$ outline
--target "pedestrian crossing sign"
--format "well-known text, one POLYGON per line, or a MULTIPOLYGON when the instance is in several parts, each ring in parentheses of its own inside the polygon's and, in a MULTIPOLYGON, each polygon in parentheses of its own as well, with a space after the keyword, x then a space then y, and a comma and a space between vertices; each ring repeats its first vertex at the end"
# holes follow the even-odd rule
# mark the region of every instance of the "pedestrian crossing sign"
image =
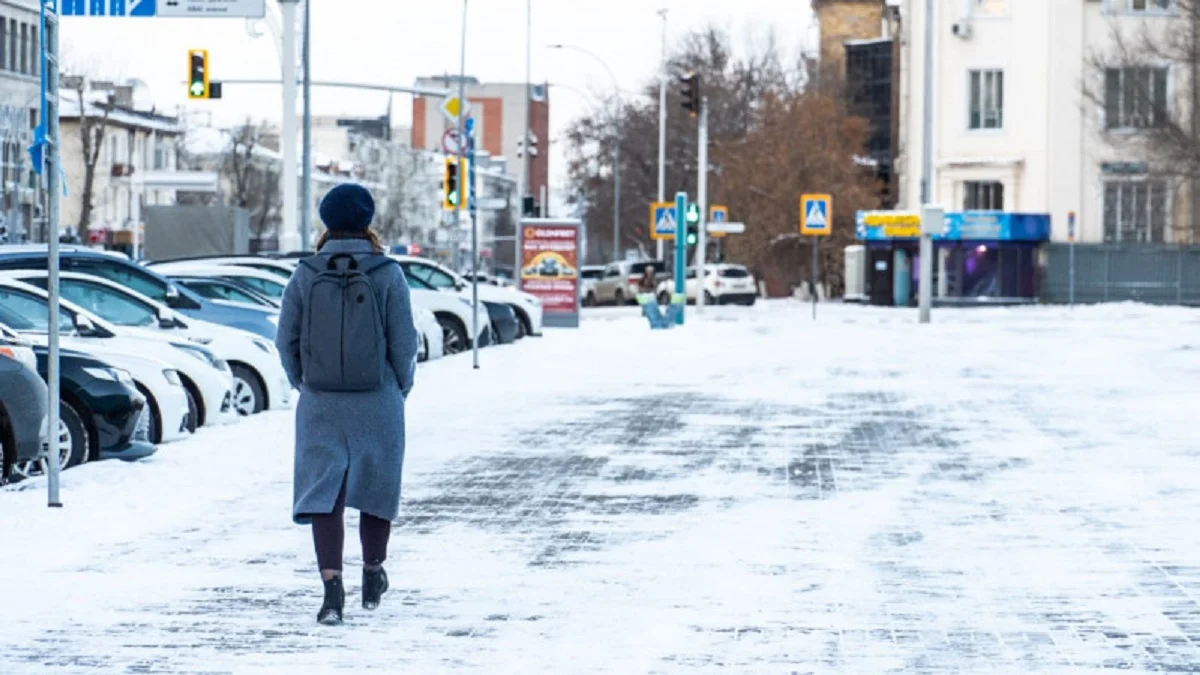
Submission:
POLYGON ((651 204, 650 215, 650 230, 652 238, 656 240, 674 240, 677 229, 676 223, 675 204, 666 202, 651 204))
POLYGON ((831 234, 832 206, 832 197, 827 194, 804 194, 800 200, 801 226, 800 230, 802 235, 815 236, 826 236, 831 234))

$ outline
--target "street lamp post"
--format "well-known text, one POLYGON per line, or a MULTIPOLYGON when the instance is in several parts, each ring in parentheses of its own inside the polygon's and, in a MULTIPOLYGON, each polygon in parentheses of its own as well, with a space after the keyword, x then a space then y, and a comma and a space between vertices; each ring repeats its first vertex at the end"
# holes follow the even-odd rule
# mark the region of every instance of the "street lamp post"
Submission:
POLYGON ((614 142, 614 155, 613 178, 614 191, 613 202, 613 260, 619 260, 620 238, 620 199, 621 189, 620 176, 621 154, 621 126, 620 122, 621 102, 619 81, 612 70, 602 58, 590 51, 576 45, 555 44, 547 46, 551 49, 567 49, 579 52, 591 58, 601 65, 609 75, 613 82, 614 100, 613 126, 614 142))
POLYGON ((299 250, 301 244, 298 223, 298 199, 297 116, 296 112, 297 90, 296 16, 298 0, 279 0, 282 17, 282 133, 281 148, 283 156, 282 180, 282 230, 279 237, 279 250, 284 251, 299 250))

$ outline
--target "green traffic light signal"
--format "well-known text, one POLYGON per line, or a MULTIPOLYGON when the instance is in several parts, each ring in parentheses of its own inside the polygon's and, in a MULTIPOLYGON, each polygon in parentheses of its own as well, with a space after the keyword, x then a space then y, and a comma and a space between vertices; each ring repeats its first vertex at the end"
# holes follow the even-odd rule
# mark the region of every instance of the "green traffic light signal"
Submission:
POLYGON ((696 245, 698 240, 697 234, 693 231, 689 231, 687 234, 686 241, 687 245, 696 245))
POLYGON ((693 203, 689 205, 686 215, 686 219, 689 224, 695 224, 699 222, 699 210, 697 204, 693 203))

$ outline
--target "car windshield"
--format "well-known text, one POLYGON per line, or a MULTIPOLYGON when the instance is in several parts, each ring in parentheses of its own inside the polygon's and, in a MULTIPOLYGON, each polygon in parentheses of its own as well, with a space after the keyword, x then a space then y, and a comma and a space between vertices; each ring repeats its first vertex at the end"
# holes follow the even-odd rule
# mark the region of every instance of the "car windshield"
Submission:
POLYGON ((653 266, 656 274, 662 274, 666 266, 661 262, 639 262, 631 264, 631 276, 643 276, 645 269, 649 266, 653 266))
POLYGON ((410 274, 406 274, 406 279, 410 287, 414 289, 435 291, 436 289, 426 282, 419 278, 410 274))
POLYGON ((285 281, 290 280, 292 274, 288 271, 275 266, 255 264, 251 263, 247 264, 238 263, 246 267, 269 273, 274 275, 285 281))
MULTIPOLYGON (((39 332, 48 332, 48 303, 42 298, 5 288, 0 288, 0 322, 5 324, 16 330, 39 332)), ((58 332, 63 333, 70 333, 74 331, 74 324, 71 314, 60 308, 58 332)))
POLYGON ((747 278, 751 276, 748 270, 743 267, 729 267, 719 270, 719 276, 723 278, 747 278))
MULTIPOLYGON (((118 326, 143 327, 157 325, 159 315, 153 306, 139 301, 123 292, 97 283, 75 279, 61 279, 60 286, 62 297, 118 326)), ((48 281, 46 277, 23 280, 44 289, 48 287, 48 281)))
POLYGON ((409 277, 416 277, 426 282, 435 289, 457 289, 457 284, 454 278, 434 266, 418 263, 406 262, 401 266, 409 277))
POLYGON ((73 261, 71 265, 72 270, 110 280, 159 302, 167 302, 167 285, 162 281, 142 272, 135 267, 115 262, 87 259, 79 259, 73 261))
POLYGON ((589 269, 582 271, 581 276, 584 279, 598 279, 603 277, 603 269, 589 269))
POLYGON ((220 300, 264 306, 269 306, 265 299, 257 297, 230 284, 206 280, 178 280, 181 284, 205 298, 212 300, 220 300))
POLYGON ((282 298, 285 288, 285 284, 279 283, 272 280, 264 279, 258 277, 242 276, 233 276, 231 280, 244 285, 269 297, 277 299, 282 298))

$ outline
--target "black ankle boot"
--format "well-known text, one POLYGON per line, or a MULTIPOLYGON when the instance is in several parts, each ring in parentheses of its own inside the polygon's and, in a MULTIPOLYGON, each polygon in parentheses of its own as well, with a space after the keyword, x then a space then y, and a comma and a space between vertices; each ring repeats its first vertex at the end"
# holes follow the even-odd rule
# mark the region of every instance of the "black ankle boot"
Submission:
POLYGON ((341 577, 337 576, 323 582, 325 591, 323 604, 318 614, 318 622, 324 625, 342 625, 345 594, 341 577))
POLYGON ((362 595, 362 604, 365 609, 374 610, 379 606, 382 594, 387 591, 389 586, 386 572, 381 568, 375 571, 363 570, 362 595))

